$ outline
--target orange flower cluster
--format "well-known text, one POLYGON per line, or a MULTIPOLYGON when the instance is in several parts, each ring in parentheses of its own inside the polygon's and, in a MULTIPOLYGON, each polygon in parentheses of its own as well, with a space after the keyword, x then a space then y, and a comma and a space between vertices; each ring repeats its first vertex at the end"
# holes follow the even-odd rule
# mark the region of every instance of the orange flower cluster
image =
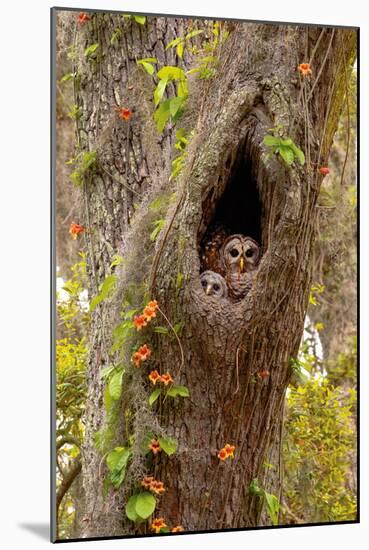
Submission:
POLYGON ((141 363, 149 358, 151 354, 151 349, 145 344, 139 348, 138 351, 134 352, 131 359, 137 368, 141 366, 141 363))
POLYGON ((70 226, 69 232, 74 240, 76 240, 79 234, 84 232, 86 229, 85 227, 79 224, 77 224, 73 222, 70 226))
POLYGON ((141 483, 141 484, 145 489, 149 489, 152 492, 156 494, 162 494, 165 490, 164 483, 160 481, 156 480, 151 476, 145 476, 141 483))
POLYGON ((151 382, 152 382, 155 386, 156 382, 161 382, 165 384, 166 387, 168 384, 173 382, 173 379, 171 375, 167 372, 166 374, 160 375, 158 371, 157 370, 153 370, 148 377, 151 382))
POLYGON ((298 65, 298 69, 302 76, 307 76, 312 74, 312 71, 309 63, 302 63, 298 65))
POLYGON ((156 317, 156 312, 158 308, 158 304, 156 300, 152 300, 147 304, 143 311, 143 313, 134 317, 134 324, 137 330, 140 330, 148 324, 152 319, 152 318, 156 317))
POLYGON ((235 446, 227 443, 218 453, 218 455, 217 455, 220 460, 225 461, 228 457, 234 458, 234 456, 235 446))
POLYGON ((80 24, 84 24, 90 20, 91 18, 88 14, 84 12, 80 12, 78 16, 77 21, 80 24))
POLYGON ((155 455, 162 450, 160 446, 160 442, 155 439, 152 439, 149 444, 148 447, 153 453, 155 455))
POLYGON ((124 108, 120 108, 115 106, 114 109, 117 113, 119 118, 122 120, 127 121, 132 117, 133 113, 130 109, 124 108))
POLYGON ((324 175, 328 175, 330 173, 330 169, 327 167, 320 167, 319 170, 320 173, 324 175))
POLYGON ((168 526, 167 525, 164 520, 164 518, 156 518, 158 519, 154 519, 151 525, 151 530, 155 531, 157 534, 160 533, 161 529, 162 529, 168 526))
POLYGON ((270 374, 271 373, 267 370, 265 369, 263 370, 258 372, 257 375, 263 380, 269 376, 270 374))
POLYGON ((176 526, 171 529, 171 532, 183 532, 184 530, 184 528, 180 525, 176 526))

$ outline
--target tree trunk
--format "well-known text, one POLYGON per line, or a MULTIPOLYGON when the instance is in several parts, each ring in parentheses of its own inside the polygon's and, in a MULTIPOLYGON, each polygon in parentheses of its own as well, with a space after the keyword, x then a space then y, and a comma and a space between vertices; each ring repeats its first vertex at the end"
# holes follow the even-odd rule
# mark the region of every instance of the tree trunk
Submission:
MULTIPOLYGON (((139 303, 138 285, 148 283, 147 296, 155 300, 172 325, 181 322, 180 340, 147 331, 143 337, 154 350, 151 367, 172 374, 176 384, 188 386, 190 398, 160 398, 151 410, 146 404, 149 383, 141 371, 129 366, 131 350, 126 352, 127 383, 111 446, 126 444, 126 409, 134 416, 130 426, 135 436, 135 450, 147 431, 177 438, 179 450, 169 458, 162 454, 132 462, 122 488, 103 493, 104 458, 94 445, 95 434, 106 422, 103 399, 105 384, 100 375, 101 368, 111 363, 110 332, 118 321, 117 306, 102 304, 93 312, 89 367, 83 471, 86 507, 83 536, 90 537, 143 533, 148 529, 125 518, 124 506, 141 474, 152 475, 166 483, 154 517, 163 517, 169 526, 181 524, 188 531, 257 526, 270 521, 262 511, 262 499, 249 493, 250 482, 257 477, 261 486, 279 496, 279 452, 285 393, 291 374, 290 361, 298 352, 309 294, 316 216, 316 203, 322 178, 317 169, 326 163, 345 94, 345 83, 355 55, 356 31, 343 29, 222 22, 231 35, 217 50, 217 75, 207 80, 190 77, 190 96, 180 125, 194 132, 179 180, 169 181, 176 127, 169 127, 159 136, 153 118, 153 79, 136 64, 136 60, 156 56, 159 66, 180 64, 186 71, 196 65, 195 55, 185 52, 184 61, 175 57, 175 49, 164 49, 170 41, 189 32, 189 19, 149 17, 143 26, 114 14, 98 14, 75 33, 78 57, 75 99, 83 115, 77 119, 77 140, 82 150, 97 150, 97 166, 83 186, 84 206, 82 222, 89 228, 86 234, 90 296, 96 295, 115 254, 123 251, 123 268, 119 273, 120 298, 125 297, 129 286, 134 284, 132 302, 139 303), (206 296, 199 282, 201 248, 212 227, 221 222, 229 232, 249 235, 261 244, 262 258, 250 291, 243 300, 233 303, 206 296), (263 136, 278 125, 305 152, 306 164, 289 167, 275 155, 265 164, 263 136), (159 216, 148 205, 162 196, 170 196, 164 227, 154 245, 149 239, 152 223, 159 216), (235 446, 235 458, 221 463, 216 454, 227 442, 235 446), (117 118, 113 106, 135 109, 132 119, 125 124, 117 118), (82 50, 98 42, 100 54, 93 60, 86 60, 82 50), (296 66, 310 61, 313 76, 301 79, 296 66), (123 31, 113 46, 109 41, 118 27, 123 31), (264 467, 267 460, 273 460, 274 470, 264 467)), ((211 35, 209 22, 199 20, 194 26, 211 35)))

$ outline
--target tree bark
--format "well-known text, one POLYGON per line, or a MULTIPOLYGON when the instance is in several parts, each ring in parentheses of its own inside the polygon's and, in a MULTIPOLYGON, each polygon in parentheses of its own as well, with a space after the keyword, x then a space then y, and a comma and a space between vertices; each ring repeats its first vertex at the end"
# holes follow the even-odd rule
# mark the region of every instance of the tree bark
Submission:
MULTIPOLYGON (((148 295, 155 300, 173 325, 181 321, 180 347, 177 340, 152 333, 150 341, 158 370, 171 373, 176 383, 189 387, 190 399, 159 399, 154 409, 156 432, 175 437, 179 446, 175 455, 142 459, 139 468, 165 482, 166 491, 154 513, 172 526, 180 524, 189 531, 256 526, 270 521, 262 512, 262 500, 248 492, 251 481, 257 477, 263 488, 279 495, 279 452, 285 393, 291 374, 290 359, 298 354, 310 286, 318 191, 322 178, 317 169, 326 163, 345 94, 345 80, 356 53, 356 30, 246 23, 221 23, 230 30, 229 38, 218 50, 217 76, 203 81, 191 76, 189 99, 181 126, 194 132, 179 180, 169 181, 176 127, 170 127, 158 136, 153 119, 153 80, 136 65, 138 58, 157 57, 159 66, 181 64, 186 71, 196 65, 196 57, 186 52, 183 62, 175 57, 175 49, 164 49, 171 40, 188 32, 189 19, 149 17, 144 27, 114 14, 98 14, 82 29, 76 30, 76 44, 80 54, 76 66, 79 76, 75 92, 76 102, 83 112, 77 123, 77 140, 82 150, 97 150, 97 167, 83 187, 90 295, 96 295, 115 254, 122 250, 126 262, 119 282, 126 292, 128 283, 149 283, 148 295), (242 227, 262 245, 262 259, 249 294, 237 304, 206 297, 199 282, 201 246, 204 238, 219 214, 219 204, 227 195, 228 207, 235 210, 229 231, 242 227), (306 165, 288 167, 275 157, 263 163, 263 139, 270 128, 280 126, 305 151, 306 165), (175 197, 165 215, 165 225, 155 245, 149 239, 150 225, 155 218, 148 205, 163 193, 175 197), (236 446, 234 459, 221 463, 216 454, 227 442, 236 446), (114 105, 134 109, 134 117, 125 125, 115 116, 114 105), (100 54, 95 61, 87 61, 82 51, 92 43, 99 43, 100 54), (300 78, 296 66, 310 61, 313 72, 312 77, 300 78), (111 35, 119 26, 123 31, 116 44, 110 45, 111 35), (264 466, 267 460, 274 460, 275 473, 264 466)), ((83 537, 145 533, 148 527, 136 526, 125 517, 124 508, 131 487, 129 479, 120 490, 102 493, 103 458, 94 445, 95 434, 104 424, 104 384, 99 370, 111 362, 108 343, 113 325, 118 322, 116 310, 102 303, 92 315, 91 350, 87 374, 86 437, 83 456, 83 473, 86 507, 83 537)), ((144 411, 140 390, 151 390, 132 366, 130 376, 137 391, 136 400, 123 396, 122 407, 134 411, 137 442, 150 423, 150 413, 144 411)), ((125 444, 125 416, 122 410, 116 423, 115 444, 125 444)), ((209 23, 201 20, 196 25, 209 33, 209 23)))

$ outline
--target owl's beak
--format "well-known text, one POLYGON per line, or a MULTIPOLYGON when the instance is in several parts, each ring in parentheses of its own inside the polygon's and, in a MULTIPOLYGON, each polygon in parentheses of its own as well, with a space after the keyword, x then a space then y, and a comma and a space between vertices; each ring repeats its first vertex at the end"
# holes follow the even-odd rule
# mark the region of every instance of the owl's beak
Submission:
POLYGON ((240 258, 240 272, 243 273, 245 269, 244 270, 245 266, 245 261, 243 255, 240 258))
POLYGON ((206 289, 205 293, 206 291, 206 295, 210 295, 211 293, 212 287, 211 285, 207 285, 206 289))

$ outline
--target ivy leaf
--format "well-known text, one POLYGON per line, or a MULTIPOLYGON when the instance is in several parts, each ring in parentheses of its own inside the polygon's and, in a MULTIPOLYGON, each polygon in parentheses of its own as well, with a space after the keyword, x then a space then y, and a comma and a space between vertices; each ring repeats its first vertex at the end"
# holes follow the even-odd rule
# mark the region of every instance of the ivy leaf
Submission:
POLYGON ((110 395, 113 400, 117 400, 120 398, 122 390, 122 378, 124 373, 124 369, 120 370, 114 374, 109 383, 109 391, 110 395))
POLYGON ((171 115, 170 114, 169 105, 170 107, 170 100, 165 100, 155 112, 154 114, 154 118, 157 123, 157 129, 159 133, 163 132, 165 126, 171 115))
POLYGON ((151 493, 147 492, 141 492, 136 497, 135 506, 135 510, 137 514, 140 518, 146 519, 151 516, 155 509, 156 505, 156 499, 151 493))
POLYGON ((61 78, 59 82, 62 83, 67 82, 75 78, 76 74, 77 73, 67 73, 61 78))
POLYGON ((154 71, 154 66, 153 68, 152 64, 145 62, 144 62, 139 63, 141 64, 149 75, 153 75, 154 71))
POLYGON ((139 495, 134 495, 129 498, 129 499, 126 505, 125 510, 127 516, 131 521, 135 522, 141 519, 138 515, 136 511, 136 507, 137 497, 139 495))
POLYGON ((104 281, 100 287, 100 293, 91 300, 90 307, 90 311, 93 311, 97 305, 110 296, 115 288, 117 278, 114 274, 106 277, 104 281))
POLYGON ((169 111, 170 109, 170 115, 173 117, 175 117, 177 113, 182 106, 184 102, 184 98, 182 97, 175 97, 170 100, 169 111))
POLYGON ((165 50, 167 50, 176 46, 183 41, 183 38, 181 37, 179 37, 173 40, 166 46, 165 50))
POLYGON ((185 37, 186 40, 188 40, 203 33, 205 31, 201 30, 196 30, 189 32, 185 37))
POLYGON ((99 43, 95 43, 86 48, 84 52, 85 56, 89 58, 95 58, 97 54, 97 51, 99 47, 99 43))
POLYGON ((157 59, 155 58, 145 58, 140 60, 139 61, 138 59, 137 64, 143 66, 147 73, 151 75, 154 73, 154 68, 152 64, 155 63, 157 63, 157 59))
POLYGON ((164 66, 157 74, 157 75, 159 79, 163 79, 167 78, 169 80, 181 80, 186 78, 185 73, 181 68, 173 66, 164 66))
POLYGON ((288 166, 292 165, 292 164, 294 160, 294 153, 292 149, 290 147, 280 146, 278 149, 278 151, 280 155, 288 166))
POLYGON ((178 97, 183 98, 183 100, 187 99, 188 95, 188 88, 187 79, 183 78, 185 79, 180 80, 178 86, 178 97))
POLYGON ((182 397, 189 397, 189 391, 187 387, 183 386, 173 386, 167 391, 167 395, 173 397, 181 396, 182 397))
POLYGON ((267 510, 273 525, 278 525, 278 514, 280 506, 280 504, 276 496, 272 494, 265 492, 264 495, 265 501, 267 508, 267 510))
POLYGON ((182 59, 183 57, 184 46, 184 42, 180 42, 177 47, 176 50, 178 57, 182 59))
POLYGON ((131 455, 130 449, 123 447, 117 447, 108 454, 106 461, 108 468, 111 472, 110 479, 114 488, 119 488, 123 481, 125 476, 127 463, 131 455))
POLYGON ((158 235, 164 226, 165 224, 165 220, 163 219, 159 219, 161 220, 156 220, 154 223, 155 227, 153 231, 152 231, 150 235, 150 239, 153 243, 155 241, 158 235))
POLYGON ((149 405, 152 406, 156 401, 160 395, 161 394, 161 390, 162 389, 158 388, 154 390, 149 397, 149 405))
POLYGON ((160 102, 162 98, 165 91, 166 86, 168 82, 168 78, 164 78, 159 81, 159 82, 157 86, 154 91, 154 101, 156 107, 160 102))
POLYGON ((176 440, 173 438, 167 438, 159 437, 158 440, 161 447, 165 453, 169 456, 175 453, 178 445, 176 440))
POLYGON ((146 16, 133 16, 136 22, 141 25, 144 25, 146 21, 146 16))
POLYGON ((106 460, 108 468, 112 472, 116 470, 120 470, 126 466, 131 453, 130 449, 123 447, 116 447, 108 454, 106 460))
POLYGON ((250 494, 254 494, 258 496, 264 496, 264 493, 259 486, 259 483, 257 478, 254 478, 250 483, 249 490, 250 494))
POLYGON ((163 326, 158 326, 153 329, 153 330, 155 333, 162 334, 168 334, 168 332, 169 332, 167 328, 163 326))
POLYGON ((263 142, 266 146, 271 147, 276 147, 280 145, 280 138, 270 135, 266 135, 263 140, 263 142))
POLYGON ((304 165, 305 161, 305 156, 302 150, 297 146, 293 143, 292 143, 291 147, 294 153, 301 165, 304 165))
POLYGON ((146 455, 150 452, 149 445, 151 440, 154 439, 155 439, 155 434, 152 432, 148 432, 144 437, 141 444, 141 452, 145 455, 146 455))

